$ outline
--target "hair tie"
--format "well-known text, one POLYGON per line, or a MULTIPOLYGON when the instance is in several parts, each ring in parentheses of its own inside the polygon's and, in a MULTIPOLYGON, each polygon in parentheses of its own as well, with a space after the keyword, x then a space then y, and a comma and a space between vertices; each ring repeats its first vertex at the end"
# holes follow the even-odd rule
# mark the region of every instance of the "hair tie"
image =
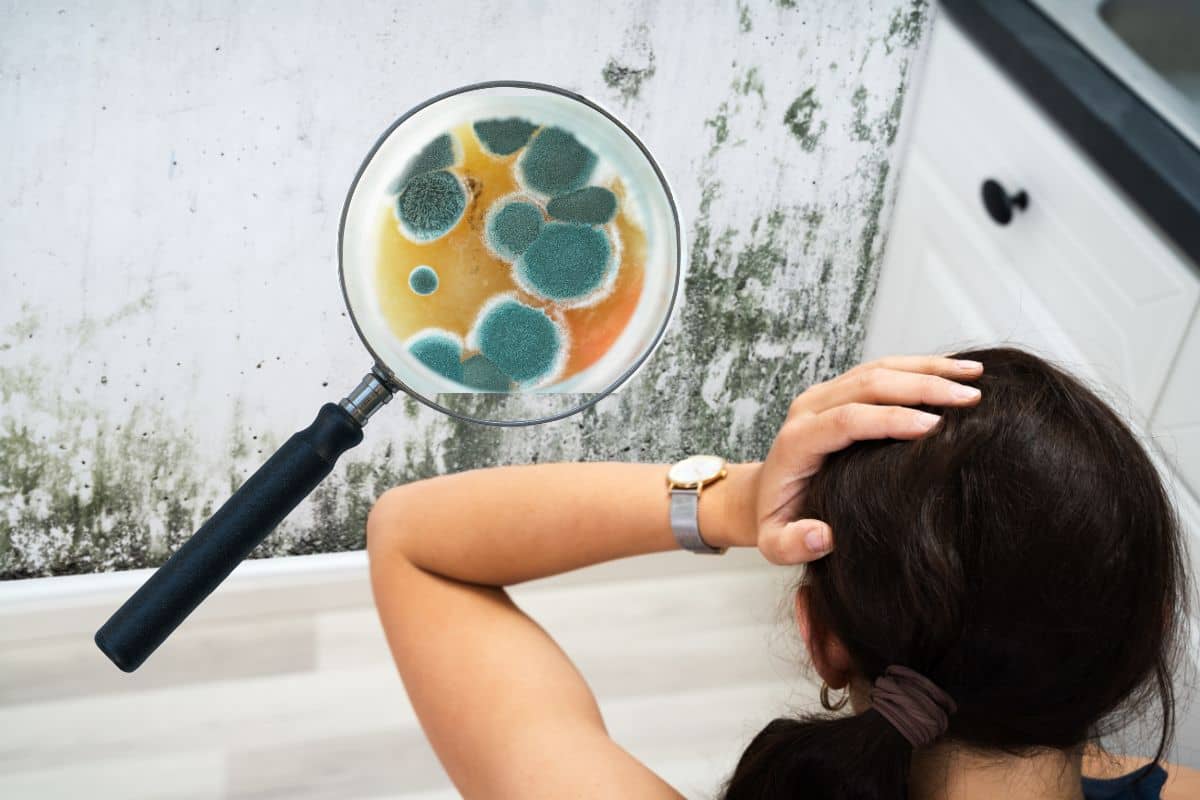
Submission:
POLYGON ((900 732, 915 748, 927 745, 941 736, 947 729, 950 715, 958 709, 952 697, 923 675, 905 666, 891 664, 875 681, 869 695, 872 706, 900 732))

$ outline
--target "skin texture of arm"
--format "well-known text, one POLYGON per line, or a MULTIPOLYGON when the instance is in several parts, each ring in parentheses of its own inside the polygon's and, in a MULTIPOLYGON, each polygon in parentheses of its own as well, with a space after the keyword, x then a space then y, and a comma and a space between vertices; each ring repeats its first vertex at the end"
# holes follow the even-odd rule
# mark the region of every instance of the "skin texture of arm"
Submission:
MULTIPOLYGON (((609 738, 595 700, 580 673, 543 629, 516 607, 502 587, 612 559, 678 548, 669 527, 666 500, 666 464, 571 463, 504 467, 459 473, 388 490, 376 505, 367 523, 372 585, 390 646, 424 731, 464 797, 679 797, 667 784, 609 738)), ((730 465, 729 476, 702 491, 700 524, 709 542, 720 547, 755 544, 753 493, 748 487, 757 465, 730 465)))
MULTIPOLYGON (((431 744, 461 794, 467 798, 678 798, 680 794, 609 737, 594 697, 582 675, 548 634, 514 604, 503 587, 609 560, 678 548, 669 528, 666 464, 583 463, 498 467, 444 476, 388 490, 370 512, 367 535, 373 593, 388 643, 414 709, 431 744)), ((714 546, 756 546, 775 564, 797 564, 825 554, 811 549, 802 535, 817 521, 793 518, 808 478, 817 471, 824 456, 862 438, 918 438, 939 418, 904 406, 920 403, 969 405, 979 398, 952 394, 961 385, 938 374, 960 377, 978 375, 979 365, 963 367, 951 359, 928 356, 894 356, 858 366, 832 380, 814 385, 795 400, 763 464, 731 464, 728 477, 704 489, 699 504, 701 533, 714 546)))

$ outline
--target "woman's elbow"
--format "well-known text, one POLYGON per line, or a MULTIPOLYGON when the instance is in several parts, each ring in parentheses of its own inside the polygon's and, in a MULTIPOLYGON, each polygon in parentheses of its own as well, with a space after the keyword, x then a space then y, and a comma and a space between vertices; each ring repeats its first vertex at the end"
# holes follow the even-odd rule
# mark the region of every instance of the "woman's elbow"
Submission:
POLYGON ((407 486, 396 486, 382 493, 369 511, 366 522, 366 548, 370 562, 374 564, 387 560, 403 552, 402 532, 407 528, 402 517, 407 506, 405 498, 407 486))

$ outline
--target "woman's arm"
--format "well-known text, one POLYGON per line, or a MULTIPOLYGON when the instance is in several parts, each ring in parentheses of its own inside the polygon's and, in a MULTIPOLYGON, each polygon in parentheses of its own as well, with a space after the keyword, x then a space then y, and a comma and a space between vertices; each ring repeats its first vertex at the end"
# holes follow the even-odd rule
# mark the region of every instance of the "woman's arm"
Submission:
MULTIPOLYGON (((609 738, 595 700, 583 677, 553 640, 513 603, 501 586, 621 557, 676 548, 669 526, 666 465, 595 463, 536 465, 479 470, 427 480, 385 492, 369 516, 367 537, 373 592, 388 642, 421 725, 455 785, 465 797, 675 798, 677 792, 609 738)), ((799 563, 820 556, 804 544, 803 533, 815 521, 794 519, 805 485, 825 456, 861 438, 919 438, 938 418, 901 405, 930 404, 967 405, 979 399, 952 395, 956 382, 936 375, 974 376, 979 370, 939 357, 897 356, 857 366, 837 378, 811 387, 795 401, 763 465, 733 465, 727 478, 704 489, 698 508, 704 539, 717 546, 757 546, 775 563, 799 563)))
MULTIPOLYGON (((373 590, 388 641, 422 727, 463 797, 677 798, 677 792, 610 739, 587 683, 553 640, 512 602, 502 586, 621 557, 676 548, 668 523, 666 465, 615 463, 572 463, 502 467, 454 474, 391 489, 382 496, 369 516, 367 537, 373 590)), ((699 505, 701 531, 717 546, 754 544, 752 480, 756 465, 731 465, 728 477, 704 489, 699 505)))
MULTIPOLYGON (((611 463, 555 463, 473 470, 389 489, 377 504, 393 520, 382 546, 402 551, 412 565, 458 581, 490 586, 506 586, 622 557, 678 549, 668 522, 667 464, 611 463)), ((703 489, 699 504, 699 524, 706 542, 718 547, 756 545, 754 475, 758 464, 730 464, 727 477, 703 489)))

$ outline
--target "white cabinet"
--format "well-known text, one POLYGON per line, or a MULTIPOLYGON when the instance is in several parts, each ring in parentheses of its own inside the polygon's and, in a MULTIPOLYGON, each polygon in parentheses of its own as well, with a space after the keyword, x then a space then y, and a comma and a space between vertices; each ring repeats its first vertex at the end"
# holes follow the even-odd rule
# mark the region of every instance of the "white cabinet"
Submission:
POLYGON ((1117 408, 1144 427, 1155 409, 1200 296, 1200 274, 1053 123, 1002 74, 944 14, 935 21, 926 62, 920 75, 900 173, 897 200, 864 351, 864 359, 897 352, 937 352, 974 345, 1010 342, 1024 346, 1104 385, 1117 408), (1025 190, 1030 202, 1006 227, 993 221, 983 206, 980 187, 991 177, 1013 192, 1025 190))
MULTIPOLYGON (((894 353, 933 353, 1006 343, 1023 346, 1100 385, 1115 409, 1135 426, 1166 481, 1188 536, 1193 575, 1200 573, 1200 273, 1055 124, 1008 80, 944 14, 935 20, 926 59, 905 113, 906 152, 902 157, 896 203, 864 347, 863 360, 894 353), (982 183, 989 178, 1028 194, 1028 206, 1003 227, 990 219, 981 198, 982 183)), ((1180 749, 1173 760, 1200 768, 1200 749, 1188 745, 1200 730, 1200 714, 1194 710, 1180 716, 1180 749)), ((1200 665, 1200 619, 1192 618, 1191 657, 1200 665)))

